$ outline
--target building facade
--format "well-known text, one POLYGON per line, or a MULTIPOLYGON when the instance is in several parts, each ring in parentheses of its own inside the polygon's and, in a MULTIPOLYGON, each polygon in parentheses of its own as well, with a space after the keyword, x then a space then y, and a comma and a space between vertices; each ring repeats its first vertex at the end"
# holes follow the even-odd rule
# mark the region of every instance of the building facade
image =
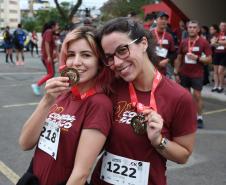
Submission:
POLYGON ((0 27, 1 29, 7 26, 9 26, 11 28, 16 28, 18 24, 19 22, 20 24, 20 19, 21 15, 20 10, 20 0, 0 0, 0 27))

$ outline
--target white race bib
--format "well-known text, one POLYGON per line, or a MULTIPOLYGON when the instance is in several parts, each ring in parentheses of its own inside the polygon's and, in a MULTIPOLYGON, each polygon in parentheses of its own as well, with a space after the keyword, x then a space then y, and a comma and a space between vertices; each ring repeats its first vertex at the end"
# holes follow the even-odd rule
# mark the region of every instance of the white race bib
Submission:
POLYGON ((157 56, 159 56, 165 58, 166 58, 168 51, 167 49, 157 46, 156 48, 156 52, 157 56))
POLYGON ((162 44, 168 45, 167 44, 169 43, 168 40, 164 39, 162 40, 162 44))
POLYGON ((198 62, 195 60, 190 59, 186 54, 185 57, 185 63, 188 64, 196 64, 198 62))
POLYGON ((225 49, 224 46, 219 46, 215 49, 220 50, 224 50, 225 49))
POLYGON ((149 173, 150 163, 131 159, 115 155, 108 152, 103 153, 103 159, 102 163, 101 172, 100 178, 104 181, 111 184, 118 185, 147 185, 148 183, 149 173))
POLYGON ((194 51, 195 52, 200 50, 200 48, 198 47, 193 47, 192 51, 194 51))
POLYGON ((57 124, 51 121, 45 122, 45 125, 43 127, 42 131, 40 135, 38 146, 38 148, 39 148, 50 155, 51 156, 56 160, 58 147, 60 135, 60 129, 57 124))

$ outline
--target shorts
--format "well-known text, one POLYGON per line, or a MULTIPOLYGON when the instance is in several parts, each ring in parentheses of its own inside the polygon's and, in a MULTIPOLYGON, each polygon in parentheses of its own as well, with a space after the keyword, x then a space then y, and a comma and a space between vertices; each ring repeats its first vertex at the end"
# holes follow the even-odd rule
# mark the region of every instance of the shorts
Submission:
POLYGON ((15 49, 18 50, 22 51, 24 49, 24 45, 23 44, 15 43, 15 49))
POLYGON ((203 86, 203 77, 193 78, 188 77, 186 76, 180 75, 181 85, 184 87, 189 89, 192 88, 196 90, 201 91, 203 86))
POLYGON ((225 66, 226 68, 226 53, 214 53, 213 58, 213 65, 218 65, 225 66))

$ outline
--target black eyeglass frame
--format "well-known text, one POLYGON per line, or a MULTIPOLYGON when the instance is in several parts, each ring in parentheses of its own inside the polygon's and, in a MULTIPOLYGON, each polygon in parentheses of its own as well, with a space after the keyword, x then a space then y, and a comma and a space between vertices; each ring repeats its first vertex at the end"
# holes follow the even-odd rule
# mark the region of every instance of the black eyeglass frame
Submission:
POLYGON ((129 43, 128 44, 122 45, 116 48, 115 52, 113 54, 109 54, 106 56, 104 56, 104 60, 103 61, 104 65, 109 67, 113 65, 114 63, 114 56, 116 56, 118 58, 123 60, 124 59, 128 58, 130 55, 130 51, 129 46, 134 43, 140 40, 142 38, 137 38, 133 40, 129 43), (129 54, 124 57, 122 57, 118 54, 118 50, 121 48, 122 48, 125 47, 127 49, 128 53, 129 54), (110 65, 108 61, 109 61, 109 58, 112 58, 112 62, 110 62, 110 65))

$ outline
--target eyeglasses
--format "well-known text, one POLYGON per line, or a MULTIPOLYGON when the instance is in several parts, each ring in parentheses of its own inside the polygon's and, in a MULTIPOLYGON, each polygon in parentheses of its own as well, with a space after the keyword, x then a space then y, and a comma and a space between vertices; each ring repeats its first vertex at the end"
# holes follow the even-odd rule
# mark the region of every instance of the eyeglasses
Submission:
POLYGON ((136 39, 125 45, 122 45, 116 48, 115 52, 112 54, 106 54, 104 59, 103 61, 104 65, 108 66, 112 66, 114 63, 114 56, 118 57, 120 59, 125 59, 129 57, 130 55, 130 53, 129 46, 139 40, 139 38, 136 39))

